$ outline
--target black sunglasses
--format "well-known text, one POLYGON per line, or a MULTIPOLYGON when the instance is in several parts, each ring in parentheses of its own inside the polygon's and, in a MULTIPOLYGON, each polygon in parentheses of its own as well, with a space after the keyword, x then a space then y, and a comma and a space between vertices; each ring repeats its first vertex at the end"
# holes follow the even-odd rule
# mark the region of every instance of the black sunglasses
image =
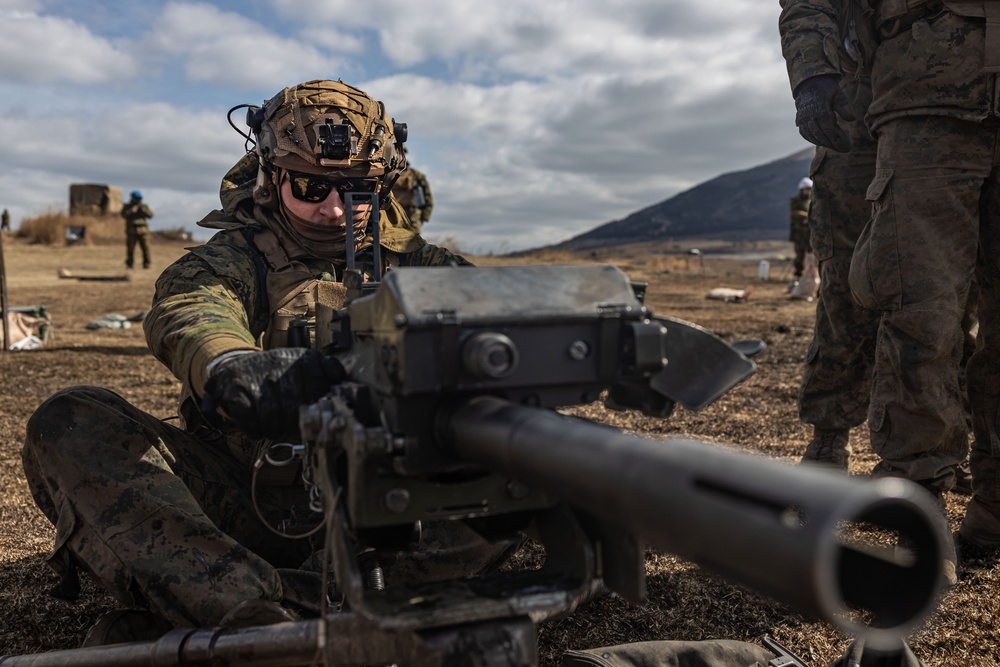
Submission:
POLYGON ((318 175, 288 171, 286 175, 290 183, 293 197, 301 201, 312 203, 318 203, 324 201, 332 190, 336 189, 343 200, 346 193, 350 192, 363 193, 374 193, 378 184, 376 179, 333 179, 318 175))

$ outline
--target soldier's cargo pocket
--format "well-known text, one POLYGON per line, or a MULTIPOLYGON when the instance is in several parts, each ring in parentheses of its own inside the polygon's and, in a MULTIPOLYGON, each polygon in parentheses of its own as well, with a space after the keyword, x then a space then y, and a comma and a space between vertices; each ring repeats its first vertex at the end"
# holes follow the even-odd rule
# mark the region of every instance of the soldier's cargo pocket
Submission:
POLYGON ((869 413, 868 417, 872 450, 884 458, 892 456, 892 452, 885 452, 884 450, 889 438, 890 432, 886 403, 878 400, 872 400, 869 409, 869 413))
POLYGON ((829 190, 828 179, 823 177, 822 169, 829 150, 823 147, 817 147, 815 156, 810 165, 809 175, 813 182, 812 198, 810 206, 809 224, 812 249, 818 261, 828 260, 834 256, 832 223, 834 218, 830 210, 830 200, 835 195, 829 190))
POLYGON ((891 184, 893 176, 893 169, 877 169, 876 174, 867 191, 866 198, 872 205, 872 216, 859 237, 852 259, 849 274, 850 288, 855 298, 862 307, 874 310, 897 310, 901 307, 902 289, 896 215, 893 201, 891 184))

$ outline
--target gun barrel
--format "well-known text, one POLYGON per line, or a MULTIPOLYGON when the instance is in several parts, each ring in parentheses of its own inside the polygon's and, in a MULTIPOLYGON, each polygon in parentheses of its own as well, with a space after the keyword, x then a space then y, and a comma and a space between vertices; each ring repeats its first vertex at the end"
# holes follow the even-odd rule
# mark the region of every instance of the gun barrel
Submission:
POLYGON ((941 535, 935 528, 933 501, 923 488, 901 479, 859 480, 829 471, 792 465, 678 436, 659 440, 639 437, 547 410, 513 404, 499 398, 481 396, 455 406, 443 416, 439 432, 444 444, 459 456, 557 494, 571 504, 646 540, 651 546, 689 560, 774 597, 800 611, 829 620, 845 630, 866 638, 870 646, 894 646, 933 609, 941 579, 941 535), (898 537, 907 549, 876 545, 877 537, 898 537), (871 613, 867 623, 858 620, 858 611, 871 613))

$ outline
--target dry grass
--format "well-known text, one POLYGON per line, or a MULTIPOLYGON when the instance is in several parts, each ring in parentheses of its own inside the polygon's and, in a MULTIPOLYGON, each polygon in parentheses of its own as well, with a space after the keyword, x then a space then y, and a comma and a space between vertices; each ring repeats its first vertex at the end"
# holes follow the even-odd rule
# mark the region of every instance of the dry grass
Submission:
POLYGON ((49 212, 38 216, 21 220, 14 237, 32 244, 50 245, 65 244, 67 237, 66 231, 69 226, 85 228, 84 245, 99 245, 125 242, 124 220, 118 216, 95 217, 91 216, 72 216, 59 212, 49 212))
MULTIPOLYGON (((153 270, 133 272, 130 282, 92 283, 57 279, 57 268, 92 274, 120 272, 125 248, 109 246, 74 247, 33 245, 19 239, 6 247, 10 299, 14 305, 47 304, 56 324, 53 341, 37 352, 0 353, 0 374, 6 381, 0 391, 0 487, 4 494, 0 512, 0 656, 77 646, 89 625, 115 602, 88 583, 80 602, 72 605, 49 598, 45 593, 56 581, 43 562, 54 531, 34 506, 22 476, 19 451, 26 420, 41 401, 58 388, 78 383, 97 384, 114 390, 145 411, 163 418, 174 414, 179 384, 146 350, 141 328, 88 331, 84 324, 111 311, 130 315, 148 308, 156 275, 183 251, 182 244, 153 244, 153 270)), ((768 342, 755 376, 702 412, 679 411, 669 420, 650 419, 630 413, 612 413, 595 404, 576 409, 580 415, 649 436, 682 433, 722 442, 781 459, 796 460, 810 433, 797 419, 796 402, 803 356, 812 331, 813 304, 788 300, 778 267, 771 265, 775 281, 758 283, 750 301, 732 305, 703 298, 710 287, 741 287, 756 279, 756 262, 706 257, 696 266, 677 254, 651 255, 647 252, 599 251, 598 256, 546 255, 545 262, 613 261, 636 281, 649 282, 647 302, 654 312, 699 323, 728 340, 756 337, 768 342)), ((645 559, 650 592, 646 604, 633 606, 616 597, 604 597, 587 604, 567 619, 542 624, 539 630, 542 665, 556 667, 565 649, 594 647, 639 640, 725 638, 757 641, 768 634, 798 653, 810 664, 824 665, 845 649, 850 639, 823 622, 806 619, 764 596, 727 582, 669 554, 650 552, 645 559)), ((997 553, 966 554, 959 583, 943 599, 940 609, 912 639, 913 650, 929 666, 997 667, 1000 630, 1000 570, 997 553)), ((853 432, 851 473, 865 475, 876 463, 865 430, 853 432)), ((954 529, 964 513, 965 497, 950 495, 945 499, 954 529)), ((478 258, 480 264, 506 264, 507 258, 478 258)), ((541 263, 537 258, 519 258, 516 263, 541 263)))
MULTIPOLYGON (((83 227, 85 231, 82 244, 75 244, 86 246, 120 244, 125 241, 125 221, 118 215, 100 216, 70 215, 61 212, 50 211, 34 217, 22 219, 13 237, 28 244, 47 245, 67 245, 67 227, 83 227)), ((172 229, 151 231, 151 235, 165 241, 191 241, 191 233, 182 227, 172 229)))

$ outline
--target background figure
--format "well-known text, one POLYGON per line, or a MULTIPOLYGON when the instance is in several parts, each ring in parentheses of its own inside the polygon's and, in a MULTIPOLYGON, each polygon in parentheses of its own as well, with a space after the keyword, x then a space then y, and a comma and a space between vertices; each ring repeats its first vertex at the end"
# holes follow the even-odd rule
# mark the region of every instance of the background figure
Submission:
POLYGON ((810 178, 806 177, 799 182, 797 194, 790 199, 790 222, 789 239, 794 245, 794 278, 796 282, 802 277, 805 257, 807 253, 812 251, 810 243, 810 231, 808 223, 813 182, 810 178))
POLYGON ((150 253, 148 241, 148 225, 147 220, 153 216, 153 212, 142 200, 142 195, 140 191, 133 191, 129 202, 124 205, 121 214, 126 222, 126 246, 127 250, 126 261, 127 268, 133 268, 134 260, 134 251, 137 243, 140 247, 143 257, 143 268, 148 269, 150 265, 150 253))
POLYGON ((418 234, 429 219, 433 208, 433 199, 430 187, 425 175, 418 170, 408 165, 392 188, 392 194, 403 208, 418 234))
POLYGON ((0 231, 10 231, 10 216, 9 211, 5 208, 0 216, 0 231))

